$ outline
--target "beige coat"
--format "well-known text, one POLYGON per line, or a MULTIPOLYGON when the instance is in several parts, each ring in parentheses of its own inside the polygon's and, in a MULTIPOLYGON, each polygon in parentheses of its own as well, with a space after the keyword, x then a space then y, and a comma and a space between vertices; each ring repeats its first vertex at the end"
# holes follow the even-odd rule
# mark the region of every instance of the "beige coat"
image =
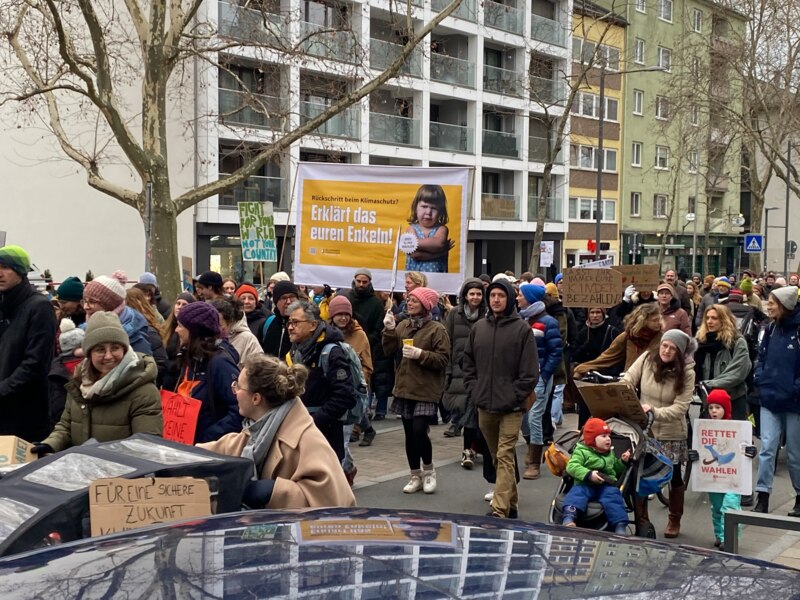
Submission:
POLYGON ((652 406, 655 416, 652 430, 653 436, 660 441, 686 440, 688 433, 685 416, 689 409, 694 388, 695 378, 694 361, 690 360, 685 364, 684 383, 684 389, 682 393, 676 396, 674 389, 674 382, 671 378, 661 383, 656 382, 653 369, 651 363, 646 362, 649 353, 644 353, 628 369, 622 379, 632 386, 639 389, 640 402, 652 406))
POLYGON ((351 319, 350 323, 346 330, 342 332, 346 343, 353 347, 360 359, 363 373, 367 383, 369 386, 373 369, 370 345, 366 334, 363 329, 355 319, 351 319))
POLYGON ((241 370, 247 357, 253 354, 263 354, 263 350, 256 336, 250 330, 245 316, 237 323, 230 328, 228 338, 229 343, 235 348, 239 355, 239 361, 238 365, 241 370))
MULTIPOLYGON (((346 507, 355 506, 355 498, 348 484, 340 463, 330 445, 316 426, 304 405, 298 400, 286 416, 277 433, 274 441, 267 454, 261 473, 261 479, 275 479, 274 491, 266 508, 287 509, 314 507, 346 507)), ((249 431, 228 434, 216 441, 198 444, 202 448, 230 456, 240 456, 249 438, 249 431)))

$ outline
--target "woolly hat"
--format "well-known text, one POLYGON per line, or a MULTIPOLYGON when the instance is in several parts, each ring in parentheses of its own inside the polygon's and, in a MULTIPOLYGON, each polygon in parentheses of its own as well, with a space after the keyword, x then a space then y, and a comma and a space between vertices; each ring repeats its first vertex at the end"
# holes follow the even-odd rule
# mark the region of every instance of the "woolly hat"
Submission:
POLYGON ((560 297, 559 291, 557 285, 554 283, 547 283, 545 287, 546 293, 549 296, 554 299, 559 299, 560 297))
POLYGON ((197 298, 192 294, 188 292, 181 292, 183 293, 179 294, 176 300, 183 300, 188 303, 192 303, 197 302, 197 298))
POLYGON ((234 294, 235 298, 241 298, 242 295, 247 294, 251 294, 258 301, 259 296, 257 291, 253 285, 247 284, 241 284, 236 290, 234 294))
POLYGON ((715 279, 716 278, 712 275, 706 275, 703 279, 704 284, 709 285, 713 284, 715 279))
POLYGON ((193 337, 214 337, 219 335, 220 331, 220 327, 219 314, 212 304, 204 302, 194 302, 182 308, 177 316, 178 323, 187 329, 193 337))
POLYGON ((693 272, 692 278, 696 277, 701 280, 703 279, 702 274, 698 272, 694 273, 693 272))
POLYGON ((583 428, 583 439, 585 444, 591 447, 595 447, 595 442, 597 437, 604 434, 610 434, 611 432, 609 427, 605 421, 595 417, 588 419, 583 428))
POLYGON ((775 281, 775 285, 780 287, 784 287, 788 284, 787 283, 786 279, 783 277, 777 277, 775 281))
POLYGON ((65 279, 57 289, 56 294, 59 300, 68 301, 79 301, 83 298, 84 286, 78 277, 72 276, 65 279))
POLYGON ((538 285, 543 287, 546 285, 543 279, 539 277, 535 277, 530 283, 534 285, 538 285))
POLYGON ((739 288, 743 293, 747 294, 751 294, 753 290, 753 280, 745 278, 741 280, 739 288))
POLYGON ((151 285, 155 287, 158 287, 157 277, 152 273, 148 272, 144 272, 138 279, 138 283, 142 284, 151 285))
POLYGON ((105 311, 113 311, 121 306, 125 301, 126 293, 124 288, 118 280, 107 276, 98 276, 84 286, 83 298, 97 300, 101 306, 105 311))
POLYGON ((664 332, 661 338, 661 342, 668 341, 673 343, 681 354, 685 354, 687 350, 691 338, 679 329, 672 329, 664 332))
POLYGON ((88 356, 92 348, 97 345, 103 343, 117 343, 127 348, 129 345, 129 339, 127 334, 123 328, 117 315, 112 312, 105 312, 101 311, 93 314, 89 319, 87 323, 85 335, 82 346, 85 355, 88 356))
POLYGON ((669 291, 672 297, 675 298, 676 296, 676 291, 674 287, 670 284, 665 282, 663 282, 658 285, 656 292, 657 293, 663 290, 665 290, 669 291))
POLYGON ((796 308, 798 301, 798 287, 794 286, 786 286, 775 289, 771 293, 775 298, 786 310, 791 312, 796 308))
POLYGON ((280 271, 282 272, 277 272, 270 277, 269 282, 290 281, 289 275, 286 272, 280 271))
POLYGON ((724 419, 731 419, 732 410, 731 409, 731 398, 727 391, 723 389, 712 389, 707 396, 707 404, 709 405, 715 404, 724 408, 724 419))
POLYGON ((439 298, 439 294, 433 289, 425 287, 418 287, 411 291, 408 295, 413 296, 419 300, 423 308, 426 312, 430 312, 433 307, 437 305, 439 298))
POLYGON ((372 278, 372 274, 370 270, 366 268, 360 268, 354 273, 354 277, 361 275, 366 276, 371 282, 372 278))
POLYGON ((543 300, 546 293, 546 289, 545 286, 532 283, 530 284, 524 284, 520 286, 520 291, 528 302, 532 304, 543 300))
POLYGON ((348 298, 342 295, 337 295, 330 300, 329 305, 329 317, 332 318, 337 315, 342 314, 346 314, 352 317, 352 306, 348 298))
POLYGON ((492 281, 491 277, 487 274, 482 274, 478 277, 482 282, 487 283, 491 283, 492 281))
POLYGON ((734 303, 742 303, 744 298, 744 294, 742 290, 738 288, 735 288, 730 291, 728 298, 730 299, 727 301, 734 303))
POLYGON ((30 257, 24 249, 16 245, 8 245, 0 248, 0 265, 5 266, 13 270, 24 279, 31 270, 30 263, 31 265, 30 257))
POLYGON ((728 278, 723 276, 724 277, 720 277, 715 280, 715 285, 719 288, 724 288, 728 290, 732 289, 731 288, 731 284, 728 278))
POLYGON ((117 270, 112 273, 111 277, 117 281, 124 286, 128 281, 127 275, 124 270, 117 270))
POLYGON ((60 332, 59 339, 59 346, 61 350, 61 356, 67 356, 72 355, 75 349, 81 346, 85 336, 84 330, 77 328, 72 320, 68 318, 62 318, 59 327, 60 332))
POLYGON ((501 279, 505 279, 506 280, 513 284, 516 282, 515 278, 504 273, 498 273, 492 278, 492 282, 495 282, 501 279))
POLYGON ((294 294, 298 298, 300 298, 300 293, 294 282, 281 280, 276 283, 273 288, 272 295, 273 300, 277 302, 283 296, 289 294, 294 294))
POLYGON ((554 283, 557 285, 563 278, 563 274, 561 273, 559 273, 555 276, 554 283))
POLYGON ((197 281, 198 283, 207 287, 222 287, 223 283, 223 279, 219 273, 212 271, 208 271, 203 273, 198 277, 197 281))

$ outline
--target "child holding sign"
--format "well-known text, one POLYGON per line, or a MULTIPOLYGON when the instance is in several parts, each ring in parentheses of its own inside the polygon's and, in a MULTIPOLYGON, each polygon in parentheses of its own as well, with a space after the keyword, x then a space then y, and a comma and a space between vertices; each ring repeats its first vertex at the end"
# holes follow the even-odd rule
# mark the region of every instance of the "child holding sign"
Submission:
POLYGON ((416 250, 410 253, 406 260, 406 269, 410 271, 448 273, 448 258, 449 252, 454 246, 454 242, 449 239, 448 218, 445 193, 442 187, 438 185, 422 185, 418 190, 412 203, 410 215, 408 220, 409 226, 405 233, 416 236, 418 243, 416 250))

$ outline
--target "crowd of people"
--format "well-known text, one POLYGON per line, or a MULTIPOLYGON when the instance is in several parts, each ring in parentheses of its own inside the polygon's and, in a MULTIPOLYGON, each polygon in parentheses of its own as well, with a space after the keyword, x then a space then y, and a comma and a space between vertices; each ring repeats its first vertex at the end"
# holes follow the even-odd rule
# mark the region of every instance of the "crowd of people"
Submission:
MULTIPOLYGON (((681 467, 692 458, 687 443, 686 415, 696 384, 724 392, 730 402, 726 417, 751 420, 761 441, 754 511, 768 512, 778 448, 784 438, 797 502, 790 515, 800 518, 800 313, 796 273, 787 282, 771 273, 682 277, 668 269, 656 289, 627 288, 616 306, 565 307, 561 298, 563 279, 508 272, 465 279, 458 295, 448 296, 428 287, 425 272, 405 272, 403 294, 374 290, 369 269, 356 269, 350 289, 297 285, 284 271, 274 274, 262 294, 252 283, 235 281, 210 270, 196 277, 194 288, 171 301, 162 298, 155 275, 146 272, 132 282, 121 272, 83 282, 72 276, 60 283, 51 302, 27 282, 30 259, 21 247, 0 247, 0 397, 7 409, 0 430, 35 442, 34 451, 41 456, 93 439, 106 442, 140 432, 162 434, 159 389, 173 391, 202 401, 194 442, 212 450, 252 458, 255 472, 243 500, 251 507, 344 506, 355 504, 351 489, 358 470, 348 445, 370 446, 377 441, 373 423, 392 414, 402 421, 410 477, 401 492, 434 494, 437 484, 430 425, 449 422, 445 436, 463 436, 462 468, 472 469, 481 455, 492 515, 512 519, 519 513, 519 481, 539 479, 544 450, 562 424, 564 412, 576 410, 584 436, 580 463, 572 467, 584 487, 600 481, 597 469, 619 472, 622 463, 604 457, 607 432, 591 415, 572 383, 590 371, 619 376, 638 392, 644 410, 654 414, 653 434, 673 464, 666 538, 679 536, 685 491, 681 467), (522 466, 518 465, 516 449, 520 432, 527 445, 522 466)), ((600 492, 589 488, 573 493, 567 516, 572 525, 585 500, 600 492)), ((649 521, 645 496, 636 510, 642 523, 649 521)), ((622 518, 615 513, 614 529, 622 530, 622 518)))

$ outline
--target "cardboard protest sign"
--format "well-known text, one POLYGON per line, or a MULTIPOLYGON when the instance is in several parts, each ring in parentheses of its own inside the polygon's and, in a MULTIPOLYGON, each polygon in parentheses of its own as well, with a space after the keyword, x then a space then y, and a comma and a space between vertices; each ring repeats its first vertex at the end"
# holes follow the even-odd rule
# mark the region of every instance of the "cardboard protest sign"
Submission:
POLYGON ((660 282, 660 269, 658 264, 642 264, 638 265, 617 265, 612 268, 622 274, 622 290, 633 284, 637 290, 656 290, 660 282))
POLYGON ((238 208, 243 261, 259 261, 277 263, 277 257, 276 238, 272 202, 238 202, 238 208))
POLYGON ((211 515, 210 494, 208 483, 202 479, 180 477, 170 478, 150 478, 133 479, 117 478, 100 479, 93 482, 89 489, 91 536, 104 535, 134 529, 154 524, 211 515))
POLYGON ((640 401, 634 390, 624 382, 601 384, 579 381, 574 381, 581 396, 589 409, 592 416, 602 419, 614 417, 621 417, 634 422, 642 426, 646 425, 646 417, 641 407, 640 401))
POLYGON ((747 421, 699 419, 694 421, 692 447, 699 452, 699 459, 692 467, 689 487, 691 491, 728 492, 745 495, 752 493, 752 460, 744 455, 744 447, 752 444, 752 425, 747 421))
POLYGON ((613 269, 603 268, 570 268, 563 271, 562 299, 563 307, 593 307, 610 308, 621 302, 622 292, 621 282, 623 276, 613 269))
POLYGON ((163 425, 163 435, 165 439, 190 445, 194 444, 195 435, 198 417, 202 404, 200 400, 183 396, 173 392, 161 390, 163 425))
POLYGON ((15 436, 5 435, 7 436, 0 436, 0 466, 26 463, 36 459, 36 456, 31 453, 32 444, 15 436))

